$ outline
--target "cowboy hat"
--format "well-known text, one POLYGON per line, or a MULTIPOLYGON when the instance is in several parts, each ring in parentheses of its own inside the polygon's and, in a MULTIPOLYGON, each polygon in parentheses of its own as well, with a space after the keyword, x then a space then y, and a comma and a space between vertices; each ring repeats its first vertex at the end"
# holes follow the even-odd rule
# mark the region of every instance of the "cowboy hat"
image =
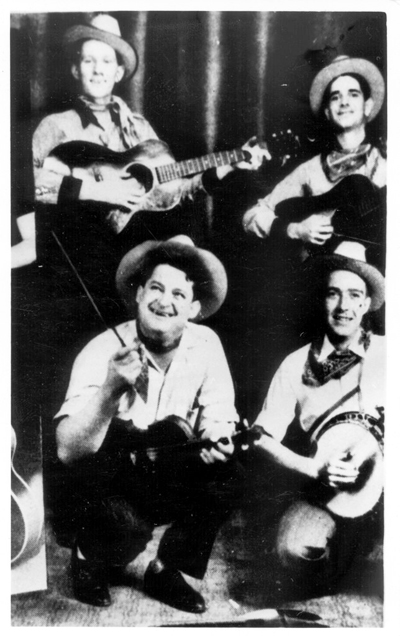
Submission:
POLYGON ((179 269, 187 268, 190 276, 196 284, 197 295, 201 305, 201 310, 195 321, 203 320, 216 312, 225 300, 227 289, 227 275, 224 267, 217 257, 209 251, 196 247, 188 236, 180 235, 164 241, 147 241, 132 249, 122 258, 116 273, 116 284, 117 290, 128 309, 135 312, 134 301, 138 287, 143 283, 142 279, 144 272, 146 261, 155 267, 159 264, 168 264, 179 269))
POLYGON ((360 75, 366 80, 370 87, 373 106, 367 121, 371 121, 377 115, 381 108, 385 93, 385 86, 383 78, 380 72, 376 66, 367 60, 359 58, 352 58, 343 55, 335 58, 332 63, 323 68, 315 77, 311 86, 310 93, 310 102, 311 108, 314 114, 318 114, 322 104, 324 94, 327 87, 334 79, 344 74, 355 73, 360 75))
POLYGON ((377 268, 367 263, 365 256, 365 246, 359 243, 351 241, 343 241, 335 250, 333 254, 314 257, 312 265, 319 278, 338 270, 344 270, 352 272, 356 274, 366 283, 371 300, 370 311, 376 311, 382 306, 385 300, 385 281, 384 277, 377 268))
POLYGON ((124 78, 125 80, 133 75, 137 67, 138 59, 136 52, 132 46, 122 39, 119 25, 117 20, 109 14, 103 13, 97 14, 89 14, 86 19, 85 24, 81 24, 70 27, 66 32, 63 39, 64 46, 69 47, 73 44, 83 40, 92 39, 101 41, 111 46, 116 52, 120 54, 123 61, 123 65, 125 69, 124 78))

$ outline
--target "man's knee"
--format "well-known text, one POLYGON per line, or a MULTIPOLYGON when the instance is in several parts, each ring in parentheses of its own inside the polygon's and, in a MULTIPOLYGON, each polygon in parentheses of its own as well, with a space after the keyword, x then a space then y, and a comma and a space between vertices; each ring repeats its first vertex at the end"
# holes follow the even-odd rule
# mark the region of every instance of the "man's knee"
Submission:
POLYGON ((311 505, 306 502, 297 502, 291 506, 283 516, 278 527, 275 550, 279 561, 282 566, 293 570, 309 570, 322 568, 329 560, 330 556, 332 539, 335 535, 336 525, 334 521, 327 511, 311 505))
POLYGON ((146 545, 151 538, 153 526, 140 516, 126 500, 120 497, 109 497, 94 505, 90 506, 82 518, 81 529, 78 533, 78 545, 83 555, 89 559, 99 561, 106 561, 113 565, 125 565, 145 549, 146 545))

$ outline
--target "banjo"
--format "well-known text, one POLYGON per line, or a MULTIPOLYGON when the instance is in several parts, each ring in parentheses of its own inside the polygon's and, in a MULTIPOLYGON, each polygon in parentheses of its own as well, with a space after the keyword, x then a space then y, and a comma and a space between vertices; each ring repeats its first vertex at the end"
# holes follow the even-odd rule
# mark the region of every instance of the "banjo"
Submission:
POLYGON ((322 486, 320 490, 322 494, 320 502, 332 513, 341 517, 350 518, 359 517, 369 512, 379 501, 383 491, 384 477, 383 454, 383 416, 379 419, 358 411, 349 411, 337 415, 314 428, 310 436, 311 448, 310 456, 315 457, 323 462, 335 457, 351 463, 356 455, 361 455, 364 459, 359 468, 359 474, 355 482, 338 487, 322 486))

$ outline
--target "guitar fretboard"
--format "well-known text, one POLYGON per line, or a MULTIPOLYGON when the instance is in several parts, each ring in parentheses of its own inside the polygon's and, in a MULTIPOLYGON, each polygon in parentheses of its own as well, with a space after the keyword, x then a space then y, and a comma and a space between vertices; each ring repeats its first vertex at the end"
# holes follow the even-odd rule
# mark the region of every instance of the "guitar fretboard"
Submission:
POLYGON ((201 157, 163 165, 156 168, 157 177, 160 184, 164 183, 205 171, 211 168, 216 168, 220 166, 229 165, 237 162, 246 160, 248 156, 247 152, 240 149, 231 150, 208 154, 201 157))

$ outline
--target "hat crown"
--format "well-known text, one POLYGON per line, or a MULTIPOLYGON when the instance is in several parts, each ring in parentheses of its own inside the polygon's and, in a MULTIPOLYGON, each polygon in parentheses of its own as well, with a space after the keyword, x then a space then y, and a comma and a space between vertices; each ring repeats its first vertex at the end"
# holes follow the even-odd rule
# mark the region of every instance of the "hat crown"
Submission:
POLYGON ((350 57, 346 55, 339 55, 332 60, 331 64, 332 64, 344 61, 350 59, 350 57))
POLYGON ((366 257, 366 249, 364 245, 360 243, 353 241, 344 241, 338 245, 333 253, 348 258, 355 259, 360 261, 367 262, 366 257))
POLYGON ((119 25, 117 20, 112 16, 108 14, 104 13, 95 14, 89 15, 87 21, 86 20, 87 25, 109 33, 116 36, 121 37, 121 33, 119 25))

